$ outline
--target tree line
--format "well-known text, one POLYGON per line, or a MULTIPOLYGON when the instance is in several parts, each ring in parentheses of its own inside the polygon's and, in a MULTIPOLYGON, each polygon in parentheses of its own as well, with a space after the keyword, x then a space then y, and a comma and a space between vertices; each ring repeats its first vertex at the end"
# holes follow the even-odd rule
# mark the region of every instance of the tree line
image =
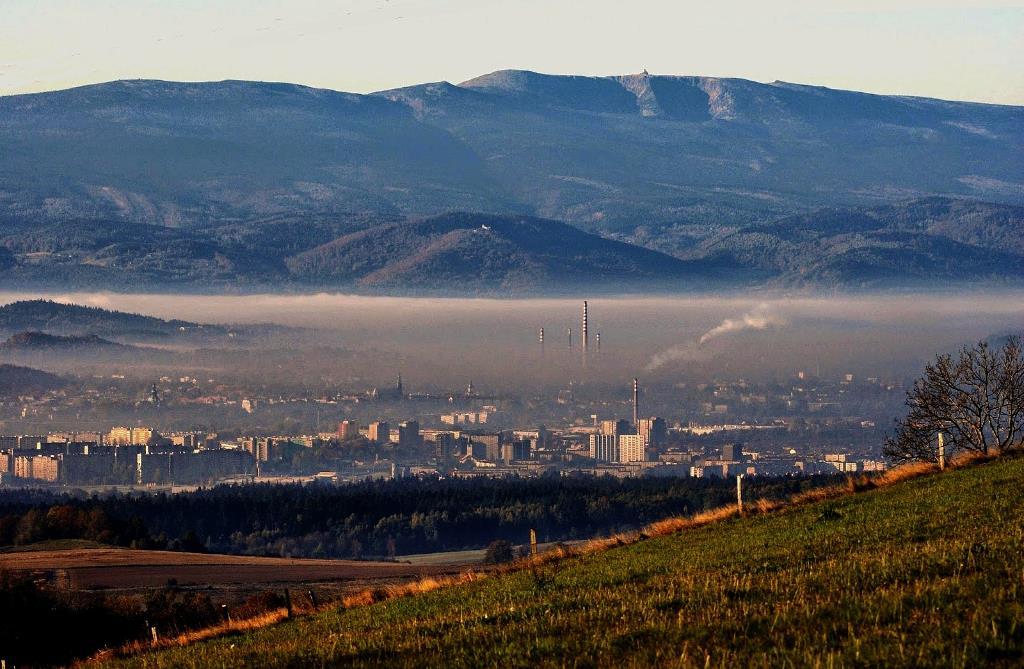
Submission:
MULTIPOLYGON (((735 499, 735 483, 724 479, 573 477, 550 476, 532 479, 402 479, 341 485, 259 484, 223 486, 176 494, 118 494, 84 497, 27 491, 0 492, 0 545, 20 545, 54 539, 84 539, 132 547, 294 557, 387 558, 408 554, 481 548, 498 539, 522 545, 533 528, 541 542, 578 540, 632 529, 669 516, 692 513, 730 503, 735 499)), ((780 498, 829 481, 829 477, 752 478, 746 488, 750 498, 780 498)))

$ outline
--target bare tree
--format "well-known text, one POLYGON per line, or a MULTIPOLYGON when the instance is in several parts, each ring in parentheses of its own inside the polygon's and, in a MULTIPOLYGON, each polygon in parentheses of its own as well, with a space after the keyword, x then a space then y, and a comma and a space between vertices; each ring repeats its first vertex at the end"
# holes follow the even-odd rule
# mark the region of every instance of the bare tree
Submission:
POLYGON ((1020 445, 1024 430, 1024 359, 1019 338, 1009 337, 1002 349, 994 349, 985 342, 961 350, 957 357, 942 355, 926 367, 924 376, 916 381, 907 398, 908 415, 902 421, 898 421, 895 435, 886 441, 885 454, 896 462, 937 460, 937 436, 940 431, 945 435, 947 455, 960 451, 968 451, 982 454, 998 454, 1020 445))

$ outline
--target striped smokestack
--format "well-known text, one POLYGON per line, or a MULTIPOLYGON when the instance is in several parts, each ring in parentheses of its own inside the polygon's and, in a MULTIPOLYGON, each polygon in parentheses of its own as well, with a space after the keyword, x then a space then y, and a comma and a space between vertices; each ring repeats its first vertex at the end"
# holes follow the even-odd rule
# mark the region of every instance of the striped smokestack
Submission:
POLYGON ((584 353, 588 350, 589 343, 588 328, 588 301, 583 301, 582 320, 582 344, 584 353))
POLYGON ((633 424, 635 429, 639 430, 639 392, 638 379, 634 377, 633 382, 633 424))

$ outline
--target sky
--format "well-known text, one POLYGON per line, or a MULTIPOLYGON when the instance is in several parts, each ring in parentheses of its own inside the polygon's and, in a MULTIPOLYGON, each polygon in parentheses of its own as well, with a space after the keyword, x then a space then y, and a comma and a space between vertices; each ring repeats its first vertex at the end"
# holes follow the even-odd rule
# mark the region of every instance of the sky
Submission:
POLYGON ((50 90, 129 77, 193 81, 240 79, 289 82, 353 92, 367 92, 431 81, 458 82, 499 69, 511 68, 561 74, 607 75, 640 72, 742 77, 760 81, 780 80, 864 91, 1024 105, 1024 3, 952 0, 341 0, 0 0, 0 95, 50 90))

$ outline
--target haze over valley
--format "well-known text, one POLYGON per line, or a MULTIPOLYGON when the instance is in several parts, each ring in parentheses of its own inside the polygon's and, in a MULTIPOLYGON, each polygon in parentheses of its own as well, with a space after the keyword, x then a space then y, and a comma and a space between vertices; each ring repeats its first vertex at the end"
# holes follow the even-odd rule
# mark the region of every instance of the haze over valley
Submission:
MULTIPOLYGON (((617 388, 638 374, 649 380, 697 382, 716 377, 764 380, 791 375, 799 370, 837 376, 847 372, 898 380, 914 373, 931 356, 983 338, 1024 330, 1024 296, 1019 291, 987 294, 883 295, 853 297, 761 295, 757 296, 623 297, 590 300, 590 336, 601 335, 600 352, 593 341, 585 367, 582 358, 578 299, 415 298, 358 296, 337 294, 221 296, 79 293, 42 295, 59 301, 156 316, 172 324, 162 330, 148 323, 111 326, 98 319, 80 324, 26 317, 6 318, 0 307, 0 334, 7 336, 30 330, 83 338, 96 333, 121 341, 122 349, 101 347, 101 360, 119 356, 124 364, 106 370, 146 378, 154 372, 138 365, 145 358, 181 372, 249 376, 332 391, 389 385, 402 373, 408 388, 441 392, 461 388, 471 381, 488 390, 557 389, 571 383, 617 388), (306 361, 284 373, 280 358, 266 357, 269 350, 293 351, 306 361), (546 329, 543 347, 537 340, 540 328, 546 329), (575 338, 570 349, 568 329, 575 338)), ((0 355, 35 361, 45 368, 71 371, 98 352, 82 347, 67 347, 68 365, 51 348, 23 350, 0 345, 0 355)), ((40 296, 36 294, 0 294, 0 304, 40 296)))

